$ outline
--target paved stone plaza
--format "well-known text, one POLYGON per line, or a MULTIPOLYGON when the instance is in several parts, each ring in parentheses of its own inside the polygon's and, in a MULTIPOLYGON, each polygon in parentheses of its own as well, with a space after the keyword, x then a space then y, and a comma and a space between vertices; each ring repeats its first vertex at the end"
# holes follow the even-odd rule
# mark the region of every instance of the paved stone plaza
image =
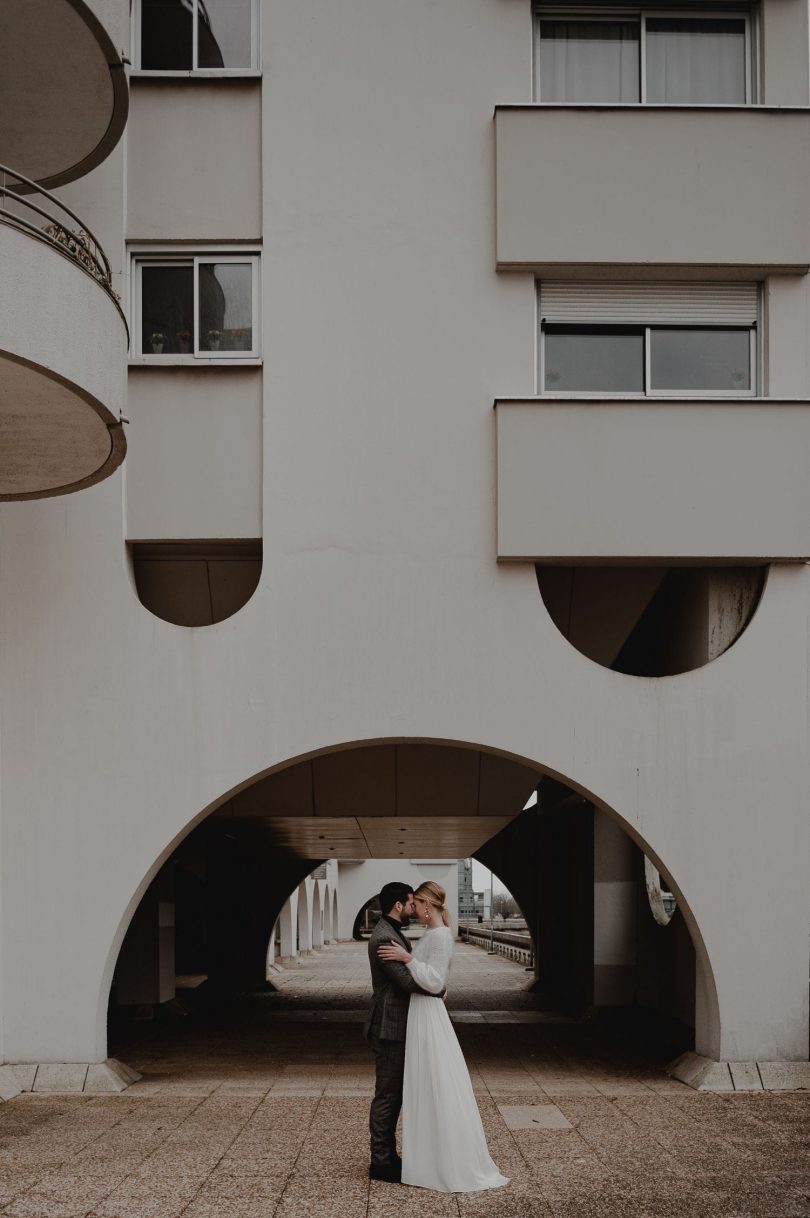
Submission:
POLYGON ((255 1218, 532 1218, 536 1214, 562 1218, 789 1218, 810 1215, 810 1092, 697 1093, 665 1076, 660 1058, 622 1044, 605 1033, 535 1010, 523 967, 467 946, 457 948, 449 1003, 468 1062, 493 1157, 512 1183, 505 1189, 474 1195, 438 1194, 367 1180, 367 1122, 374 1070, 359 1027, 369 988, 364 945, 340 944, 273 978, 279 992, 244 1000, 238 1011, 188 1015, 118 1033, 114 1052, 144 1073, 143 1080, 118 1096, 24 1095, 0 1107, 0 1213, 18 1218, 255 1218))

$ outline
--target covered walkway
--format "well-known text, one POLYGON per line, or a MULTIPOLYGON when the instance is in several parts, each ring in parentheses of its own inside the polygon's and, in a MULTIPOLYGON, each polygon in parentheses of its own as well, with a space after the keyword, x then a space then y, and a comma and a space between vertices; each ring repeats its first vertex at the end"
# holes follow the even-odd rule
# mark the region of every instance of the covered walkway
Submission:
POLYGON ((471 947, 458 946, 448 1002, 468 1061, 493 1157, 512 1181, 506 1189, 475 1195, 429 1194, 367 1179, 367 1121, 374 1071, 359 1029, 369 991, 365 944, 338 944, 275 976, 276 993, 244 997, 238 1009, 199 1011, 130 1032, 114 1051, 144 1073, 144 1080, 116 1096, 25 1095, 0 1107, 0 1213, 18 1218, 369 1218, 463 1217, 694 1218, 788 1218, 809 1213, 810 1180, 803 1143, 810 1114, 810 1093, 697 1093, 665 1076, 662 1059, 614 1034, 537 1010, 521 966, 471 947))

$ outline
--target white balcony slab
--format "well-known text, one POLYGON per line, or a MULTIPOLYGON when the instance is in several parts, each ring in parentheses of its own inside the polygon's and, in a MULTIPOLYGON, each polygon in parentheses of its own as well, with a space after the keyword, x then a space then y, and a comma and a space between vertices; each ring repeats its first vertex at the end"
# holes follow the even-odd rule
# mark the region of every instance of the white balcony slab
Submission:
POLYGON ((810 110, 790 107, 573 106, 539 105, 496 108, 497 265, 502 269, 533 269, 540 274, 582 274, 585 268, 634 268, 639 276, 695 277, 696 267, 706 276, 754 278, 769 271, 804 273, 810 263, 810 229, 805 202, 810 191, 810 110))
POLYGON ((810 557, 810 401, 769 399, 537 398, 497 401, 497 553, 499 560, 569 562, 735 563, 802 560, 810 557))
POLYGON ((128 88, 120 50, 124 43, 124 6, 105 0, 4 0, 0 8, 0 75, 4 98, 14 98, 14 104, 0 106, 0 161, 47 187, 62 184, 86 174, 104 160, 123 134, 128 108, 128 88))
POLYGON ((4 321, 0 342, 0 500, 39 497, 81 489, 105 478, 123 461, 126 445, 120 418, 126 379, 126 325, 113 299, 100 283, 65 253, 9 225, 0 223, 0 308, 4 321))

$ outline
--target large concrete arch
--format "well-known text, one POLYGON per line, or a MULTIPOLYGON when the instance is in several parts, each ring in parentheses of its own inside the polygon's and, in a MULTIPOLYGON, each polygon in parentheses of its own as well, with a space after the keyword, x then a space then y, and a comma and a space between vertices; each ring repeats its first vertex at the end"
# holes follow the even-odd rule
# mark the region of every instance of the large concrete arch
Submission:
MULTIPOLYGON (((390 739, 346 742, 333 749, 322 749, 288 760, 236 785, 191 819, 183 832, 165 846, 144 875, 122 914, 109 948, 97 1002, 97 1039, 99 1060, 106 1056, 106 1033, 105 1022, 109 988, 119 948, 130 919, 149 883, 174 849, 197 826, 240 793, 249 791, 271 776, 284 774, 304 762, 320 757, 373 747, 418 745, 438 749, 462 749, 501 759, 525 770, 530 781, 536 783, 543 776, 552 776, 598 808, 619 825, 655 864, 666 878, 677 899, 695 948, 697 973, 695 1021, 697 1050, 719 1060, 721 1024, 721 1014, 713 966, 697 912, 690 901, 691 893, 658 845, 645 840, 634 822, 581 783, 554 770, 539 759, 511 755, 468 741, 419 739, 414 740, 390 739)), ((314 890, 318 883, 307 877, 294 890, 297 906, 297 924, 300 952, 309 952, 313 947, 314 890)))
POLYGON ((305 563, 282 555, 270 538, 274 566, 242 613, 199 634, 159 622, 138 603, 121 550, 120 484, 116 476, 70 500, 70 531, 60 534, 56 518, 67 501, 6 506, 0 537, 3 558, 16 572, 4 598, 3 844, 15 864, 3 873, 4 1055, 8 1062, 104 1060, 106 1049, 106 999, 123 934, 152 876, 191 830, 235 794, 305 758, 340 758, 342 750, 377 742, 453 742, 551 774, 610 810, 666 877, 699 930, 716 984, 718 1018, 698 1018, 698 1048, 719 1060, 806 1060, 808 1039, 807 928, 810 909, 804 862, 808 850, 807 567, 774 566, 757 613, 736 645, 708 666, 684 675, 652 680, 616 674, 585 659, 562 638, 540 602, 533 570, 484 559, 386 563, 383 581, 376 560, 313 546, 305 563), (405 620, 415 627, 401 647, 379 623, 405 620), (75 639, 108 637, 113 622, 116 646, 79 649, 75 639), (58 618, 32 615, 31 604, 62 607, 58 618), (321 665, 313 671, 311 639, 322 639, 321 665), (30 947, 41 940, 52 944, 46 963, 30 947), (70 996, 55 1009, 53 993, 70 996))

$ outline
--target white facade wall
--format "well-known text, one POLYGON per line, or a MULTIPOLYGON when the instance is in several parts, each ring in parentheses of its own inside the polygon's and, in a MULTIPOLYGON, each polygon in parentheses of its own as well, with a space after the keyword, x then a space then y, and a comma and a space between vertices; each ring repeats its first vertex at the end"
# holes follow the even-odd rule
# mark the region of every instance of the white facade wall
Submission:
POLYGON ((386 882, 397 881, 412 885, 414 890, 423 882, 433 880, 446 890, 446 904, 451 916, 451 925, 455 935, 458 928, 458 887, 457 860, 404 859, 400 860, 370 859, 356 862, 340 861, 338 898, 339 918, 339 939, 351 939, 355 920, 362 907, 378 893, 386 882))
MULTIPOLYGON (((532 395, 535 388, 535 288, 532 273, 496 273, 493 111, 496 104, 531 100, 531 23, 529 3, 498 0, 345 0, 266 0, 260 134, 231 226, 221 216, 219 167, 234 157, 218 108, 244 104, 244 94, 191 86, 183 103, 208 109, 217 141, 200 164, 176 153, 177 132, 161 87, 141 82, 132 92, 134 148, 70 189, 99 235, 122 254, 121 233, 133 239, 262 239, 261 531, 265 561, 258 590, 240 613, 216 626, 189 630, 156 619, 137 600, 124 549, 135 509, 176 529, 199 469, 209 469, 217 428, 190 426, 174 483, 151 470, 161 421, 144 383, 133 389, 132 461, 105 482, 70 499, 3 505, 0 511, 0 769, 3 1051, 7 1061, 99 1061, 106 1057, 105 1009, 118 948, 142 893, 175 844, 230 792, 294 759, 358 741, 456 741, 498 751, 569 782, 615 820, 668 876, 694 939, 698 963, 697 1050, 722 1060, 806 1059, 808 1050, 808 614, 810 587, 804 563, 773 566, 754 620, 736 646, 703 669, 664 679, 626 677, 589 662, 563 639, 544 609, 531 564, 496 564, 494 398, 532 395), (151 165, 171 177, 157 207, 145 189, 151 165), (254 231, 257 165, 261 176, 261 233, 254 231)), ((769 391, 809 397, 807 277, 768 279, 769 391)), ((245 462, 217 492, 223 537, 257 505, 255 455, 239 457, 257 435, 255 383, 247 377, 235 390, 227 459, 245 462)), ((791 64, 791 97, 806 100, 806 42, 791 64)), ((575 466, 570 485, 589 480, 588 465, 575 466)), ((341 876, 341 938, 349 903, 341 876)))

